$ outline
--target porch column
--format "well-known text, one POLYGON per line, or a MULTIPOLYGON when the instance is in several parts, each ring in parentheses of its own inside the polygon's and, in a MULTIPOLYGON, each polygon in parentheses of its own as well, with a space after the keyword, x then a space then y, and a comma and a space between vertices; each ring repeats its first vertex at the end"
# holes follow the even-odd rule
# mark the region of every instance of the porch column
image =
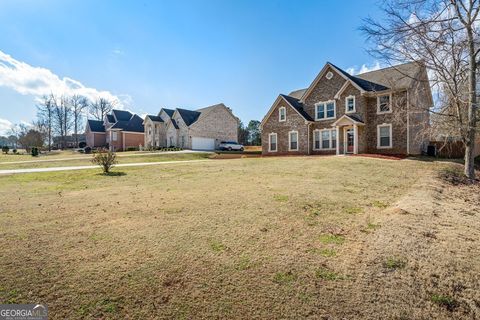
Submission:
POLYGON ((340 148, 339 141, 340 143, 339 132, 340 134, 339 126, 336 126, 336 155, 339 155, 340 153, 340 148))
POLYGON ((353 126, 354 142, 354 149, 353 153, 356 154, 358 154, 358 128, 357 124, 354 124, 353 126))

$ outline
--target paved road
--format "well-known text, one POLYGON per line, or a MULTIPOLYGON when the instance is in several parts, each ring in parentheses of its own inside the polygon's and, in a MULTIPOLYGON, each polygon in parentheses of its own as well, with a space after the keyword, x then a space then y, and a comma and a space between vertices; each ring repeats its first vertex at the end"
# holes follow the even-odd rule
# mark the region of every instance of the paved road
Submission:
MULTIPOLYGON (((27 160, 19 161, 4 162, 0 162, 0 165, 19 164, 31 163, 48 162, 52 162, 63 161, 91 159, 91 156, 84 155, 86 156, 79 156, 66 158, 44 159, 27 160)), ((158 152, 135 153, 131 154, 117 154, 117 157, 124 157, 145 156, 158 156, 171 154, 194 153, 211 153, 211 151, 203 151, 185 150, 180 151, 158 152)))
MULTIPOLYGON (((100 169, 100 167, 96 165, 90 165, 86 166, 79 166, 61 167, 39 168, 20 169, 0 170, 0 174, 9 174, 32 173, 44 172, 65 171, 81 170, 90 169, 100 169)), ((115 168, 120 167, 149 166, 156 165, 161 165, 176 164, 187 163, 202 162, 213 161, 206 159, 204 160, 196 160, 174 161, 152 162, 129 163, 125 164, 118 164, 114 166, 115 168)))

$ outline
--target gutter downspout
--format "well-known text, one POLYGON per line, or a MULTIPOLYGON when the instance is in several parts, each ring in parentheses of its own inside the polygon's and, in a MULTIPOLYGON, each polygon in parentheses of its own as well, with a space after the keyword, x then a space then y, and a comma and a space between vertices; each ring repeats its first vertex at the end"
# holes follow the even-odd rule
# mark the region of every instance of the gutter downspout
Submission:
POLYGON ((310 155, 310 128, 311 122, 307 122, 307 154, 310 155))

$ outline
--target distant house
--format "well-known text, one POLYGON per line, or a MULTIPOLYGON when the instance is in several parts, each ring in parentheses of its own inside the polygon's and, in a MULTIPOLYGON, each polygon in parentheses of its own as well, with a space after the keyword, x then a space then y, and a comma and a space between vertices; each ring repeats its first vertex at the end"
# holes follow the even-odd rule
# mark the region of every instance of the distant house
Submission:
POLYGON ((85 134, 74 134, 67 136, 63 137, 59 136, 54 136, 53 139, 52 147, 55 148, 61 149, 66 148, 73 148, 77 147, 76 143, 78 138, 79 147, 82 143, 86 143, 86 138, 85 134))
POLYGON ((147 115, 144 120, 145 134, 145 147, 168 147, 172 146, 197 150, 215 150, 222 141, 237 141, 238 137, 238 128, 239 120, 223 103, 195 110, 180 109, 170 109, 162 108, 157 115, 147 115))
POLYGON ((262 135, 262 154, 267 155, 292 154, 290 155, 379 153, 386 154, 420 154, 428 142, 418 138, 423 129, 429 126, 429 108, 433 105, 433 101, 425 65, 420 62, 413 62, 352 76, 331 63, 327 63, 308 88, 294 91, 287 95, 280 94, 271 107, 261 123, 262 135))
POLYGON ((87 123, 85 133, 87 146, 92 147, 103 147, 108 148, 113 151, 121 151, 126 150, 129 148, 138 148, 144 145, 144 132, 143 119, 137 115, 123 110, 112 110, 112 113, 106 115, 103 121, 97 120, 87 120, 87 123))

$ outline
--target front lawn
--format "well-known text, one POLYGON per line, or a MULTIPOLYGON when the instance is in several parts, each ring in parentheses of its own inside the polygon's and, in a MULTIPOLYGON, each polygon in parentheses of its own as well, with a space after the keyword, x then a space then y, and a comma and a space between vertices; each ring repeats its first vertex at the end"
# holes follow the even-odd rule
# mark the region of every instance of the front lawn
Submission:
MULTIPOLYGON (((442 165, 415 161, 392 161, 352 157, 287 157, 212 161, 197 163, 182 163, 159 167, 118 168, 124 175, 104 176, 93 170, 0 176, 0 288, 0 303, 47 303, 52 319, 74 318, 141 319, 166 318, 294 318, 330 316, 334 318, 352 317, 375 292, 363 292, 356 284, 363 276, 366 266, 359 262, 369 249, 363 245, 383 229, 386 209, 411 190, 414 185, 442 165)), ((385 261, 377 261, 387 274, 409 271, 410 262, 394 271, 384 267, 385 261)))

